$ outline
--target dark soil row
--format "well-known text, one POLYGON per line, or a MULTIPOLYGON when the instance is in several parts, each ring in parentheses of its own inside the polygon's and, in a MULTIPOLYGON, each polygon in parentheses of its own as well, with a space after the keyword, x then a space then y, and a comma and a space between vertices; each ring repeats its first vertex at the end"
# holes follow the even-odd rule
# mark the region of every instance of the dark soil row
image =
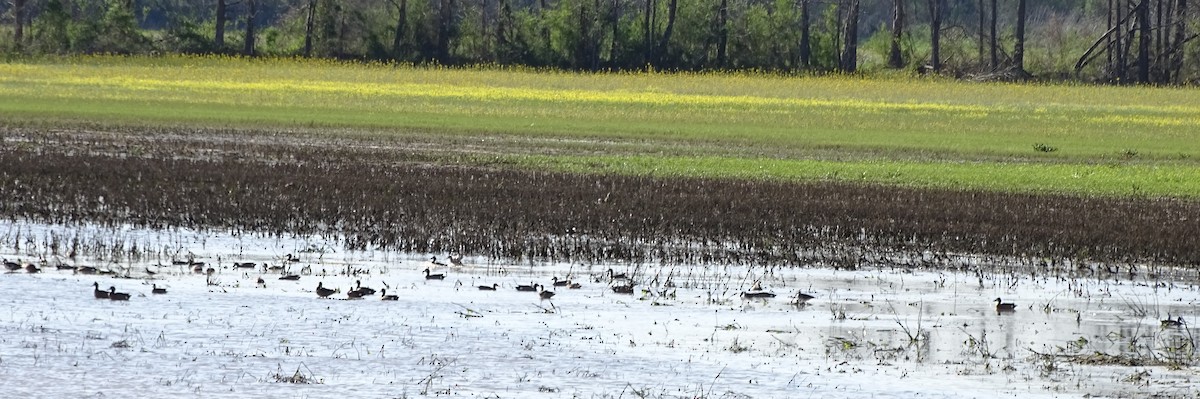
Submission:
POLYGON ((6 129, 0 149, 0 217, 63 224, 79 222, 239 230, 271 235, 320 235, 338 239, 351 249, 376 248, 425 253, 459 252, 501 259, 531 258, 564 261, 656 261, 698 263, 806 264, 844 248, 872 248, 882 251, 961 253, 1012 256, 1051 261, 1066 259, 1200 265, 1200 203, 1179 200, 1086 198, 1062 196, 966 192, 823 183, 789 183, 712 179, 574 175, 461 164, 399 139, 356 139, 214 131, 52 132, 6 129))

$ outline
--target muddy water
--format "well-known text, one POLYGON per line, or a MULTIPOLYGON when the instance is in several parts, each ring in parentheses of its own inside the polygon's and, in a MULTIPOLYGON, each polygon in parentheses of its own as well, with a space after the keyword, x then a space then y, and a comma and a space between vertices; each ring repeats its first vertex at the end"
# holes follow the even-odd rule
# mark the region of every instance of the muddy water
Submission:
POLYGON ((223 233, 49 226, 0 223, 0 256, 19 262, 48 262, 41 274, 17 272, 0 275, 0 291, 28 293, 4 298, 0 325, 0 370, 4 388, 28 397, 154 394, 241 397, 253 395, 326 397, 354 393, 375 398, 441 394, 453 396, 630 397, 1024 397, 1139 396, 1190 397, 1199 386, 1190 327, 1164 328, 1159 321, 1170 316, 1196 320, 1199 295, 1194 281, 1160 281, 1144 275, 1082 273, 995 273, 1005 266, 993 264, 952 272, 881 269, 865 265, 856 270, 686 265, 599 265, 493 262, 467 257, 462 268, 430 264, 429 255, 446 262, 445 254, 402 254, 378 251, 344 252, 322 239, 268 238, 223 233), (356 281, 401 297, 396 302, 318 299, 314 293, 317 282, 342 290, 333 298, 343 298, 356 281), (582 285, 579 289, 558 288, 550 301, 515 289, 516 284, 549 284, 552 276, 570 277, 582 285), (612 292, 605 270, 632 274, 637 288, 632 296, 612 292), (92 299, 92 282, 134 294, 128 303, 92 299), (114 271, 115 276, 86 275, 53 268, 56 263, 114 271), (190 257, 214 269, 210 276, 170 262, 190 257), (52 254, 55 241, 60 249, 77 240, 81 249, 74 260, 52 254), (775 299, 744 299, 756 281, 775 299), (448 275, 446 280, 425 280, 420 271, 428 267, 448 275), (1013 312, 996 312, 995 298, 1017 304, 1013 312), (794 305, 789 298, 800 292, 816 296, 806 304, 794 305), (167 296, 150 294, 150 283, 170 288, 167 296), (281 273, 303 274, 298 282, 277 280, 281 273), (260 264, 254 269, 233 269, 234 261, 260 264), (499 284, 499 292, 478 291, 476 285, 499 284), (261 270, 261 263, 285 267, 283 271, 261 270), (305 377, 302 385, 285 377, 305 377), (287 253, 301 261, 284 262, 287 253))

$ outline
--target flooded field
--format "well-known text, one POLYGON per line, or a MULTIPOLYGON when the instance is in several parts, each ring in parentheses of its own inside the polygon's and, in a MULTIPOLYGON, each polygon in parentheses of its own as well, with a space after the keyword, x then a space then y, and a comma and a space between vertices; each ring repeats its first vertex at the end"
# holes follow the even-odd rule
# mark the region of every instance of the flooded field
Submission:
POLYGON ((965 257, 957 271, 913 270, 860 265, 854 269, 786 268, 758 265, 498 263, 468 256, 453 266, 447 253, 424 254, 383 251, 343 251, 339 245, 315 239, 280 239, 216 232, 51 226, 8 221, 0 223, 0 256, 21 266, 0 276, 0 386, 12 397, 143 397, 147 396, 270 397, 659 397, 803 398, 808 397, 1192 397, 1200 387, 1191 321, 1200 313, 1197 281, 1123 264, 1057 265, 1055 271, 1002 272, 1005 266, 965 257), (358 285, 397 295, 396 301, 381 301, 381 291, 352 301, 347 294, 358 285), (94 298, 93 286, 131 294, 128 302, 94 298), (544 285, 555 294, 548 300, 517 285, 544 285), (997 311, 997 298, 1016 305, 1012 311, 997 311), (339 291, 319 299, 317 285, 339 291), (71 258, 64 250, 72 240, 80 250, 71 258), (555 278, 580 284, 554 287, 555 278), (445 279, 426 279, 425 268, 445 279), (612 289, 632 285, 632 294, 612 289), (814 297, 797 304, 798 293, 814 297), (1182 317, 1182 326, 1162 322, 1182 317))

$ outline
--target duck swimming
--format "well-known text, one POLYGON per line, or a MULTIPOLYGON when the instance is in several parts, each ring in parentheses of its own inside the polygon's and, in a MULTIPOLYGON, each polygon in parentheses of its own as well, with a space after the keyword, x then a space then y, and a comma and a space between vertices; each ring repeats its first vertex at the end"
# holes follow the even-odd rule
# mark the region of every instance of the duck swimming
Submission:
POLYGON ((356 280, 356 286, 355 290, 360 292, 365 296, 369 295, 373 295, 376 291, 376 290, 367 287, 363 287, 360 280, 356 280))
POLYGON ((996 302, 996 312, 1011 312, 1015 311, 1016 307, 1016 303, 1006 303, 1002 302, 1001 298, 997 298, 993 301, 996 302))
POLYGON ((116 301, 127 301, 130 299, 131 295, 127 293, 120 293, 115 291, 115 286, 111 287, 108 295, 108 299, 116 301))
POLYGON ((1175 319, 1171 319, 1169 316, 1167 319, 1161 321, 1161 326, 1164 328, 1176 328, 1185 326, 1185 323, 1182 317, 1183 316, 1179 316, 1175 319))
POLYGON ((94 297, 97 299, 107 299, 109 298, 109 294, 107 291, 103 291, 99 289, 99 287, 98 282, 94 282, 94 297))
POLYGON ((336 290, 323 287, 323 282, 319 282, 316 291, 317 295, 322 298, 328 297, 336 292, 336 290))
POLYGON ((430 273, 430 269, 426 268, 425 270, 424 268, 425 278, 427 280, 442 280, 445 278, 445 274, 432 274, 430 273))

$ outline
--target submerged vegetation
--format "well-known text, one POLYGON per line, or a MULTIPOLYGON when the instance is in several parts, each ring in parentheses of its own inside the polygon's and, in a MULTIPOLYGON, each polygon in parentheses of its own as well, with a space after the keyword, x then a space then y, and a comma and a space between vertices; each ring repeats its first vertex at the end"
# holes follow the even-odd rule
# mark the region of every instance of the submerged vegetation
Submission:
POLYGON ((710 263, 812 264, 848 268, 864 266, 953 267, 946 254, 967 253, 1012 257, 1029 267, 1062 266, 1065 260, 1195 265, 1200 261, 1200 206, 1190 200, 1087 197, 925 189, 825 182, 797 183, 739 179, 547 172, 493 165, 448 162, 449 156, 418 150, 443 144, 406 139, 191 130, 72 133, 9 129, 0 155, 4 217, 62 224, 94 222, 109 225, 131 224, 155 228, 188 227, 225 229, 273 235, 310 234, 332 238, 353 249, 389 249, 410 252, 459 252, 504 259, 710 263))

